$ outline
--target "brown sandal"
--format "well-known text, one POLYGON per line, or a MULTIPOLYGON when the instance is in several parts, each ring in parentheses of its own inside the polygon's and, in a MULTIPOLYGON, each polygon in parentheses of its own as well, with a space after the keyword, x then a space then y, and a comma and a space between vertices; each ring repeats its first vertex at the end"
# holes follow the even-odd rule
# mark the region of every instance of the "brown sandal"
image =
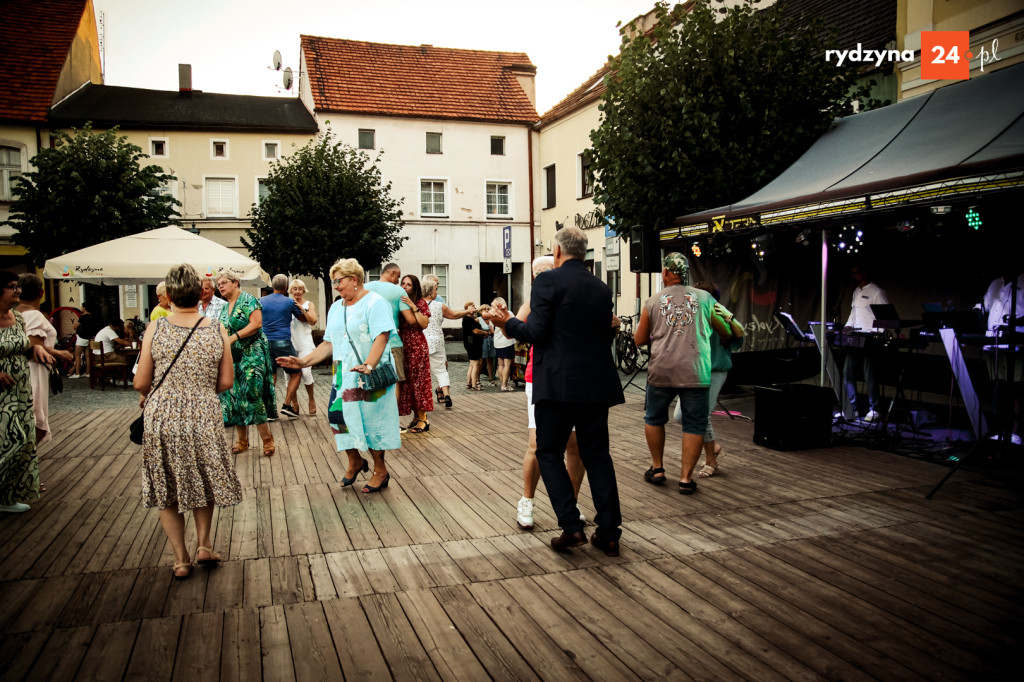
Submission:
POLYGON ((309 415, 314 416, 317 414, 317 409, 315 401, 311 399, 308 410, 309 415))
POLYGON ((270 456, 275 455, 276 449, 273 437, 272 436, 267 440, 263 440, 263 456, 270 456))
POLYGON ((191 562, 183 562, 181 563, 175 563, 172 568, 172 573, 175 580, 185 580, 191 576, 193 565, 191 562), (184 569, 188 569, 183 575, 178 573, 178 571, 184 569))
POLYGON ((199 546, 196 553, 197 558, 195 563, 205 568, 210 568, 220 563, 223 559, 218 553, 212 550, 212 548, 199 546), (210 556, 205 559, 199 559, 198 556, 199 552, 205 552, 210 556))
POLYGON ((231 454, 238 454, 245 451, 249 449, 249 444, 247 440, 245 441, 239 441, 234 444, 231 448, 231 454))

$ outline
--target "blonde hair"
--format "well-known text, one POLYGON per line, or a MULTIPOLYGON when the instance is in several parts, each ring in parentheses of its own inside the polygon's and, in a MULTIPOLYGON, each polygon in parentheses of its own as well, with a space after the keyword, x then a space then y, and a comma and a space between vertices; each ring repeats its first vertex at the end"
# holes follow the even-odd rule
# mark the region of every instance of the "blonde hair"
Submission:
POLYGON ((543 255, 545 256, 540 256, 534 259, 532 263, 532 271, 535 276, 543 272, 554 269, 554 257, 550 255, 543 255))
POLYGON ((331 278, 334 279, 345 277, 354 277, 358 280, 360 284, 364 282, 365 272, 363 268, 355 258, 343 258, 335 262, 332 266, 329 273, 331 278))
POLYGON ((491 306, 499 306, 507 309, 507 302, 501 297, 496 297, 492 302, 491 306))
POLYGON ((428 297, 434 294, 438 287, 438 283, 432 280, 428 280, 425 276, 422 282, 422 294, 424 298, 428 297))
POLYGON ((166 275, 165 286, 166 295, 175 306, 181 308, 188 308, 196 305, 200 299, 202 288, 202 282, 194 267, 189 264, 181 264, 171 268, 166 275))
POLYGON ((469 308, 471 307, 475 307, 475 303, 472 301, 468 301, 470 302, 466 302, 464 306, 464 310, 469 308))
POLYGON ((288 287, 288 291, 297 286, 300 287, 303 293, 306 293, 308 290, 305 284, 301 279, 295 279, 291 281, 288 287))
POLYGON ((490 304, 482 303, 479 307, 478 305, 478 310, 483 311, 489 310, 491 309, 491 305, 490 304))
POLYGON ((220 279, 222 277, 237 284, 240 284, 240 280, 237 274, 230 270, 225 268, 219 271, 217 275, 217 279, 220 279))
POLYGON ((162 281, 156 285, 155 291, 158 296, 162 295, 166 295, 166 282, 162 281))

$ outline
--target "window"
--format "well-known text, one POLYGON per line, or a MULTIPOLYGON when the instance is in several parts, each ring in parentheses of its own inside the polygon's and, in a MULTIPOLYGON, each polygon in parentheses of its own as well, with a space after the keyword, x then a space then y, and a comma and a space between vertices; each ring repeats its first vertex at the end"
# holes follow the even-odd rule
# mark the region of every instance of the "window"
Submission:
POLYGON ((579 174, 579 193, 578 198, 587 198, 593 196, 593 175, 591 169, 591 152, 588 150, 578 154, 579 174))
POLYGON ((221 159, 225 160, 229 158, 228 149, 228 141, 213 139, 211 142, 211 159, 221 159))
POLYGON ((149 138, 150 144, 150 157, 165 158, 169 156, 169 144, 167 138, 149 138))
POLYGON ((21 147, 7 146, 0 146, 0 201, 13 201, 15 194, 13 190, 14 180, 22 174, 22 159, 24 155, 21 147))
POLYGON ((280 155, 280 142, 276 141, 263 141, 263 161, 271 161, 279 159, 280 155))
POLYGON ((366 269, 365 272, 365 281, 368 282, 379 281, 382 273, 382 266, 375 266, 377 267, 366 269))
POLYGON ((552 208, 556 205, 555 170, 555 165, 551 165, 543 169, 544 175, 544 204, 543 209, 552 208))
POLYGON ((256 204, 259 205, 271 193, 267 184, 267 178, 263 177, 257 178, 256 197, 256 204))
POLYGON ((443 180, 421 180, 420 197, 420 216, 447 217, 446 198, 446 182, 443 180))
POLYGON ((432 274, 436 275, 439 281, 437 295, 443 299, 447 304, 448 300, 447 280, 448 276, 448 265, 430 265, 424 264, 422 267, 422 275, 432 274))
POLYGON ((491 155, 505 155, 505 137, 501 136, 491 136, 491 155))
POLYGON ((621 296, 621 283, 619 270, 610 271, 606 269, 605 273, 606 277, 606 283, 612 291, 614 296, 621 296))
POLYGON ((205 185, 205 214, 209 217, 237 217, 237 209, 236 182, 234 178, 212 178, 208 177, 204 179, 205 185))
POLYGON ((509 199, 510 191, 510 184, 506 182, 486 182, 486 216, 490 218, 498 217, 505 218, 510 217, 510 203, 509 199))
POLYGON ((435 132, 426 132, 426 152, 429 154, 442 154, 442 147, 441 142, 442 134, 435 132))
POLYGON ((360 129, 358 132, 358 149, 375 149, 375 130, 371 129, 360 129))

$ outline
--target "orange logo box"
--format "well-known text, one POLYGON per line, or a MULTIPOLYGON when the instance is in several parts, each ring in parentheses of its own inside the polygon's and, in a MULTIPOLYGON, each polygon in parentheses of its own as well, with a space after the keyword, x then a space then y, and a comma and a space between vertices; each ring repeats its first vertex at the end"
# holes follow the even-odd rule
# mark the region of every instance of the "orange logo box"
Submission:
POLYGON ((969 31, 923 31, 921 35, 921 75, 922 79, 947 80, 961 80, 969 78, 971 53, 969 31))

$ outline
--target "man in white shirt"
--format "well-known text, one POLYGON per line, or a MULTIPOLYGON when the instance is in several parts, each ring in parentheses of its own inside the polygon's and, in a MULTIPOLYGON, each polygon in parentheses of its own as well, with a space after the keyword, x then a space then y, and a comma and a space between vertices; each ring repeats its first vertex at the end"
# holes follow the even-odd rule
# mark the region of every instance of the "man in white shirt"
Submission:
MULTIPOLYGON (((127 347, 131 342, 122 338, 124 331, 124 325, 122 320, 115 320, 109 325, 105 327, 97 333, 93 340, 102 343, 102 354, 105 360, 110 361, 119 359, 115 353, 115 349, 127 347)), ((99 350, 94 350, 93 355, 100 355, 99 350)))
POLYGON ((221 311, 226 303, 224 299, 220 298, 214 294, 215 286, 214 280, 210 278, 204 278, 202 282, 202 289, 198 306, 199 313, 208 318, 215 320, 219 320, 221 311))
MULTIPOLYGON (((845 326, 844 332, 848 333, 853 331, 866 332, 882 331, 874 327, 875 317, 870 305, 890 303, 886 292, 871 281, 870 275, 866 268, 856 264, 851 269, 851 275, 856 285, 852 297, 851 312, 845 326)), ((863 365, 864 380, 867 385, 869 410, 864 418, 864 422, 873 422, 880 419, 879 411, 880 395, 877 379, 877 357, 875 351, 867 348, 862 349, 850 348, 847 353, 844 368, 844 385, 851 405, 856 406, 856 381, 858 372, 863 365)))
POLYGON ((1024 400, 1024 360, 1021 350, 1024 339, 1024 327, 1021 323, 1024 316, 1024 274, 1019 274, 1019 265, 1011 260, 1005 269, 1003 276, 996 278, 989 286, 983 298, 982 309, 986 316, 986 335, 1000 338, 996 345, 986 346, 983 352, 983 358, 995 387, 994 408, 997 422, 1009 427, 1011 440, 1018 445, 1021 441, 1019 427, 1020 406, 1024 400), (1010 338, 1014 338, 1013 372, 1008 372, 1010 338), (1012 411, 1002 408, 1012 400, 1012 411), (1010 315, 1015 315, 1015 326, 1010 320, 1010 315), (1013 334, 1009 334, 1011 325, 1016 327, 1013 334), (1016 289, 1016 301, 1014 305, 1014 289, 1016 289))

